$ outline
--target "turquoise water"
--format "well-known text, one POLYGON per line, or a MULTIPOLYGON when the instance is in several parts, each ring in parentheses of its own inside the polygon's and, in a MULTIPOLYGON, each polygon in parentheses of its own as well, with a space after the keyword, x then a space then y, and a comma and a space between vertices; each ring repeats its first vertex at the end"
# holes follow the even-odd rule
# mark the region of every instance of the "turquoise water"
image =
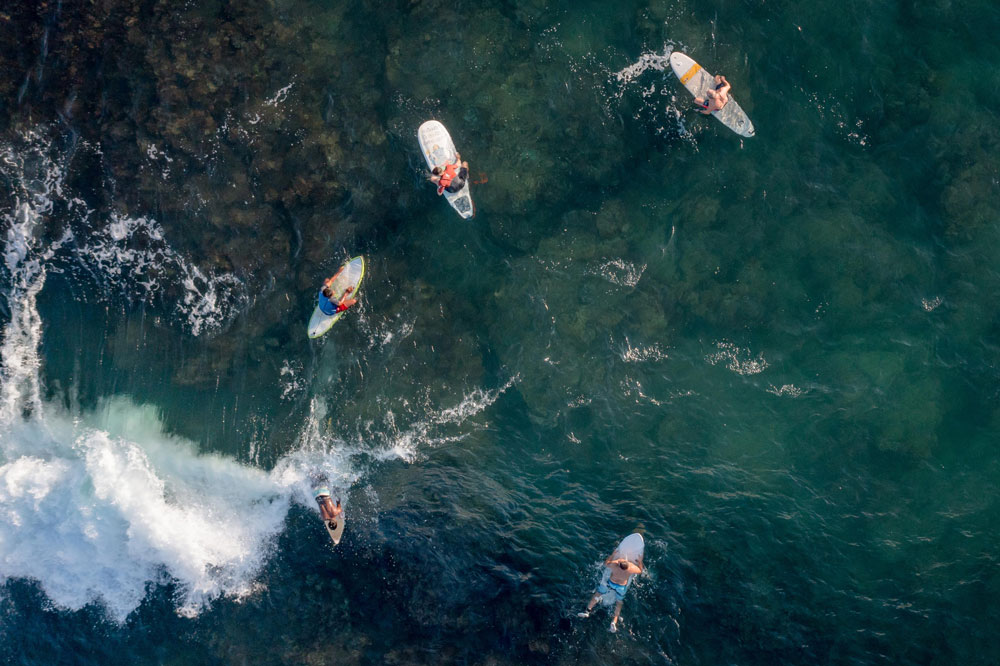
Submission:
POLYGON ((997 664, 996 627, 999 330, 994 302, 1000 283, 999 9, 992 3, 428 3, 290 2, 12 6, 0 16, 3 263, 0 267, 0 657, 12 664, 726 663, 997 664), (464 222, 425 184, 415 130, 428 117, 444 122, 471 168, 477 217, 464 222), (664 61, 676 49, 727 77, 758 133, 744 140, 696 112, 664 61), (645 534, 647 570, 628 593, 618 634, 607 632, 608 615, 577 619, 612 547, 632 530, 645 534), (304 335, 318 282, 359 252, 369 264, 359 305, 319 342, 304 335), (349 520, 342 544, 332 550, 309 493, 311 473, 323 471, 342 495, 349 520))

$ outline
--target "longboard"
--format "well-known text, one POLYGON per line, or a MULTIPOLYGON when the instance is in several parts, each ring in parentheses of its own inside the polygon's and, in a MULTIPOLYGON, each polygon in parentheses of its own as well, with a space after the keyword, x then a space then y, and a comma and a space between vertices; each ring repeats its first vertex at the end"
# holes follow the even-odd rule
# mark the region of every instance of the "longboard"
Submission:
MULTIPOLYGON (((642 560, 644 552, 644 541, 642 535, 638 533, 633 533, 622 540, 612 553, 611 559, 625 558, 630 562, 637 564, 642 560)), ((615 604, 616 596, 614 590, 610 589, 607 593, 602 596, 601 603, 607 605, 615 604)), ((602 579, 602 583, 606 583, 610 576, 610 570, 605 566, 602 579)), ((635 575, 630 576, 626 588, 630 588, 635 575)))
MULTIPOLYGON (((337 277, 331 287, 334 295, 333 302, 339 301, 348 286, 353 286, 352 298, 356 298, 365 273, 365 263, 362 256, 357 256, 342 265, 343 269, 337 277)), ((309 338, 317 338, 323 335, 340 319, 344 312, 339 312, 332 315, 327 315, 317 305, 309 321, 307 329, 309 338)))
MULTIPOLYGON (((341 513, 336 520, 336 528, 331 528, 328 521, 322 521, 335 546, 340 543, 346 521, 346 517, 345 513, 341 513)), ((314 489, 314 496, 318 502, 320 497, 325 496, 330 496, 329 490, 326 486, 314 489)))
MULTIPOLYGON (((715 87, 714 75, 709 73, 687 55, 674 51, 669 58, 672 70, 688 91, 695 97, 705 98, 707 91, 715 87)), ((754 137, 755 131, 752 122, 735 100, 730 96, 729 101, 722 109, 710 113, 731 130, 744 137, 754 137)))
MULTIPOLYGON (((443 167, 448 164, 455 164, 457 152, 451 137, 444 125, 435 119, 423 123, 418 130, 418 142, 429 169, 439 166, 443 167)), ((445 190, 443 194, 450 204, 459 214, 464 219, 472 218, 475 213, 468 178, 462 189, 454 193, 445 190)))

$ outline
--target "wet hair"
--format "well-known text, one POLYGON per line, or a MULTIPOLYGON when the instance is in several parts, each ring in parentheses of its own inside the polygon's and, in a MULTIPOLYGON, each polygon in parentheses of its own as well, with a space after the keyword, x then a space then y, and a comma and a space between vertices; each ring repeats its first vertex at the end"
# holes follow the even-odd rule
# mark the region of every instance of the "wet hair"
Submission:
POLYGON ((432 169, 432 173, 435 175, 439 175, 444 172, 443 171, 442 167, 438 166, 436 166, 432 169))
POLYGON ((333 292, 329 286, 325 286, 322 291, 322 293, 326 298, 330 298, 333 296, 333 292))
POLYGON ((620 568, 623 570, 627 570, 629 563, 624 560, 619 563, 620 568))

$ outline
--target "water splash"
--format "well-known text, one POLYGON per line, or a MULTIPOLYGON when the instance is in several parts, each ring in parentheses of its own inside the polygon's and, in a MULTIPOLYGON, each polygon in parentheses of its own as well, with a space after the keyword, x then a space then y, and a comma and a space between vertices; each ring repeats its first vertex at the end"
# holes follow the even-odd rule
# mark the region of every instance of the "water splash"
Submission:
POLYGON ((146 217, 134 218, 112 213, 108 224, 92 232, 89 237, 79 244, 78 259, 86 263, 90 270, 105 278, 111 284, 120 284, 125 278, 130 286, 138 290, 138 299, 145 300, 163 294, 169 289, 180 287, 179 300, 175 301, 176 312, 194 336, 219 329, 247 304, 248 296, 244 284, 234 275, 226 273, 208 274, 171 248, 165 239, 163 229, 156 221, 146 217))
MULTIPOLYGON (((667 123, 657 125, 653 130, 657 134, 675 135, 696 147, 693 135, 686 125, 683 111, 688 99, 683 95, 678 99, 679 84, 673 76, 661 76, 655 81, 649 82, 638 90, 644 104, 635 112, 634 119, 639 120, 643 117, 653 118, 658 124, 665 118, 667 123)), ((642 75, 648 72, 671 72, 669 59, 674 50, 682 46, 673 42, 667 42, 662 53, 647 52, 640 55, 637 61, 610 75, 609 82, 612 88, 611 99, 619 100, 635 86, 639 84, 642 75)))
POLYGON ((646 71, 651 69, 655 71, 666 71, 669 66, 669 58, 674 48, 668 47, 664 54, 650 53, 645 53, 640 56, 638 61, 615 73, 615 79, 623 84, 627 84, 633 81, 646 71))
POLYGON ((416 459, 420 447, 432 447, 451 442, 460 441, 468 434, 464 432, 453 434, 452 426, 461 426, 469 419, 483 411, 490 406, 508 389, 516 383, 518 377, 514 376, 506 381, 501 387, 489 390, 477 388, 468 393, 455 406, 437 409, 427 409, 425 415, 405 427, 397 427, 395 415, 389 411, 385 415, 387 425, 382 433, 369 430, 373 439, 382 441, 374 451, 369 453, 379 460, 399 458, 411 462, 416 459))
MULTIPOLYGON (((314 507, 311 478, 321 472, 342 495, 362 477, 369 461, 396 458, 415 460, 419 447, 462 438, 456 428, 491 405, 517 378, 494 390, 473 390, 455 405, 418 414, 412 423, 374 436, 375 448, 365 441, 344 442, 326 432, 327 404, 314 397, 296 446, 268 472, 224 456, 201 453, 195 443, 169 433, 158 408, 121 396, 103 397, 92 410, 69 409, 45 400, 40 351, 44 325, 35 303, 58 252, 72 251, 88 259, 92 270, 114 284, 126 279, 146 294, 159 293, 164 264, 191 283, 181 307, 194 334, 220 322, 226 315, 214 298, 226 285, 200 275, 163 241, 163 231, 154 220, 113 215, 105 226, 78 243, 69 230, 56 240, 44 240, 50 217, 81 205, 64 191, 66 161, 53 160, 43 137, 28 137, 27 146, 7 147, 1 154, 1 175, 11 186, 12 208, 1 215, 6 230, 0 290, 10 316, 0 332, 0 584, 13 579, 31 579, 58 610, 77 610, 93 604, 104 608, 110 620, 123 623, 157 585, 172 584, 178 613, 194 617, 220 597, 239 599, 260 590, 259 572, 272 554, 292 502, 314 507)), ((290 397, 298 391, 302 367, 286 363, 290 397)), ((258 442, 247 442, 250 459, 256 459, 258 442)))
POLYGON ((770 385, 767 391, 777 396, 782 396, 799 397, 803 391, 799 388, 792 384, 785 384, 777 388, 775 385, 770 385))
MULTIPOLYGON (((247 595, 287 512, 288 494, 265 473, 224 458, 199 454, 192 443, 167 435, 154 407, 136 405, 124 397, 104 399, 93 413, 73 414, 43 400, 40 349, 43 325, 35 302, 45 283, 47 265, 72 234, 47 244, 41 239, 44 223, 63 194, 64 167, 47 158, 43 139, 29 133, 26 148, 8 148, 3 155, 4 175, 12 185, 13 208, 3 217, 7 231, 4 253, 4 297, 12 316, 2 331, 0 388, 0 583, 12 578, 34 579, 56 607, 73 610, 96 602, 120 623, 146 596, 148 582, 177 581, 179 613, 194 614, 214 597, 247 595), (231 520, 238 509, 243 520, 231 520)), ((108 234, 119 233, 112 224, 108 234)))
POLYGON ((647 266, 644 264, 640 266, 622 259, 612 259, 601 264, 590 270, 591 274, 599 275, 610 282, 619 286, 634 287, 638 284, 647 266))
POLYGON ((219 330, 249 302, 246 287, 236 275, 225 273, 207 273, 170 246, 159 223, 147 216, 132 217, 114 212, 102 219, 80 198, 67 191, 65 182, 75 151, 82 147, 100 153, 99 149, 72 143, 69 149, 59 149, 42 129, 26 132, 0 149, 0 179, 8 183, 13 199, 13 207, 3 218, 8 231, 4 251, 6 270, 11 279, 32 279, 39 265, 55 266, 55 270, 88 275, 103 289, 106 296, 116 293, 136 301, 147 301, 154 297, 162 297, 191 334, 197 336, 219 330), (41 248, 33 238, 60 228, 61 238, 41 248))
POLYGON ((931 312, 940 306, 943 302, 943 298, 939 296, 928 299, 929 298, 921 298, 921 304, 922 308, 927 312, 931 312))
POLYGON ((626 337, 625 346, 621 353, 622 360, 628 363, 638 363, 650 361, 659 361, 668 358, 667 353, 663 351, 658 344, 643 346, 632 346, 629 340, 626 337))
POLYGON ((705 360, 713 366, 723 362, 728 369, 741 375, 753 375, 764 371, 769 366, 763 354, 753 355, 750 350, 741 348, 727 341, 720 341, 716 343, 717 351, 708 355, 705 360))

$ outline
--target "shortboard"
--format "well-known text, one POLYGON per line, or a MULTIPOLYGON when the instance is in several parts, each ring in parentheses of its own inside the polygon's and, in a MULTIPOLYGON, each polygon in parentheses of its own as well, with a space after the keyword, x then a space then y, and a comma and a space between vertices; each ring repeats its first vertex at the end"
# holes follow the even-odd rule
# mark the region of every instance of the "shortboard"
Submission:
MULTIPOLYGON (((615 559, 624 558, 635 564, 641 563, 644 553, 644 541, 642 535, 638 533, 633 533, 623 539, 615 549, 611 556, 611 560, 615 559)), ((616 602, 616 595, 613 589, 609 589, 607 593, 602 596, 601 603, 605 605, 610 605, 616 602)), ((601 583, 606 583, 610 576, 610 569, 605 565, 601 583)), ((634 573, 629 579, 626 587, 630 588, 635 575, 634 573)))
MULTIPOLYGON (((674 51, 669 58, 672 70, 688 91, 695 97, 706 98, 706 92, 716 87, 715 78, 690 57, 682 53, 674 51)), ((749 118, 731 95, 728 102, 722 109, 710 113, 731 130, 744 137, 754 137, 755 130, 749 118)))
MULTIPOLYGON (((436 120, 425 121, 419 128, 417 135, 420 147, 429 169, 439 166, 443 168, 448 164, 455 164, 457 152, 451 137, 444 125, 436 120)), ((444 190, 443 195, 462 218, 467 219, 472 218, 475 212, 469 185, 468 177, 462 189, 454 193, 444 190)))
MULTIPOLYGON (((335 546, 340 543, 346 520, 345 513, 341 513, 337 519, 335 528, 331 528, 329 522, 322 521, 335 546)), ((320 497, 326 496, 331 497, 329 487, 323 486, 318 488, 314 489, 314 496, 318 502, 320 497)))
MULTIPOLYGON (((334 296, 332 300, 336 302, 340 300, 348 286, 353 286, 352 298, 356 298, 365 272, 365 264, 363 256, 356 256, 341 266, 342 270, 331 286, 334 296)), ((327 315, 316 305, 307 327, 309 338, 317 338, 323 335, 340 319, 344 312, 339 312, 332 315, 327 315)))

